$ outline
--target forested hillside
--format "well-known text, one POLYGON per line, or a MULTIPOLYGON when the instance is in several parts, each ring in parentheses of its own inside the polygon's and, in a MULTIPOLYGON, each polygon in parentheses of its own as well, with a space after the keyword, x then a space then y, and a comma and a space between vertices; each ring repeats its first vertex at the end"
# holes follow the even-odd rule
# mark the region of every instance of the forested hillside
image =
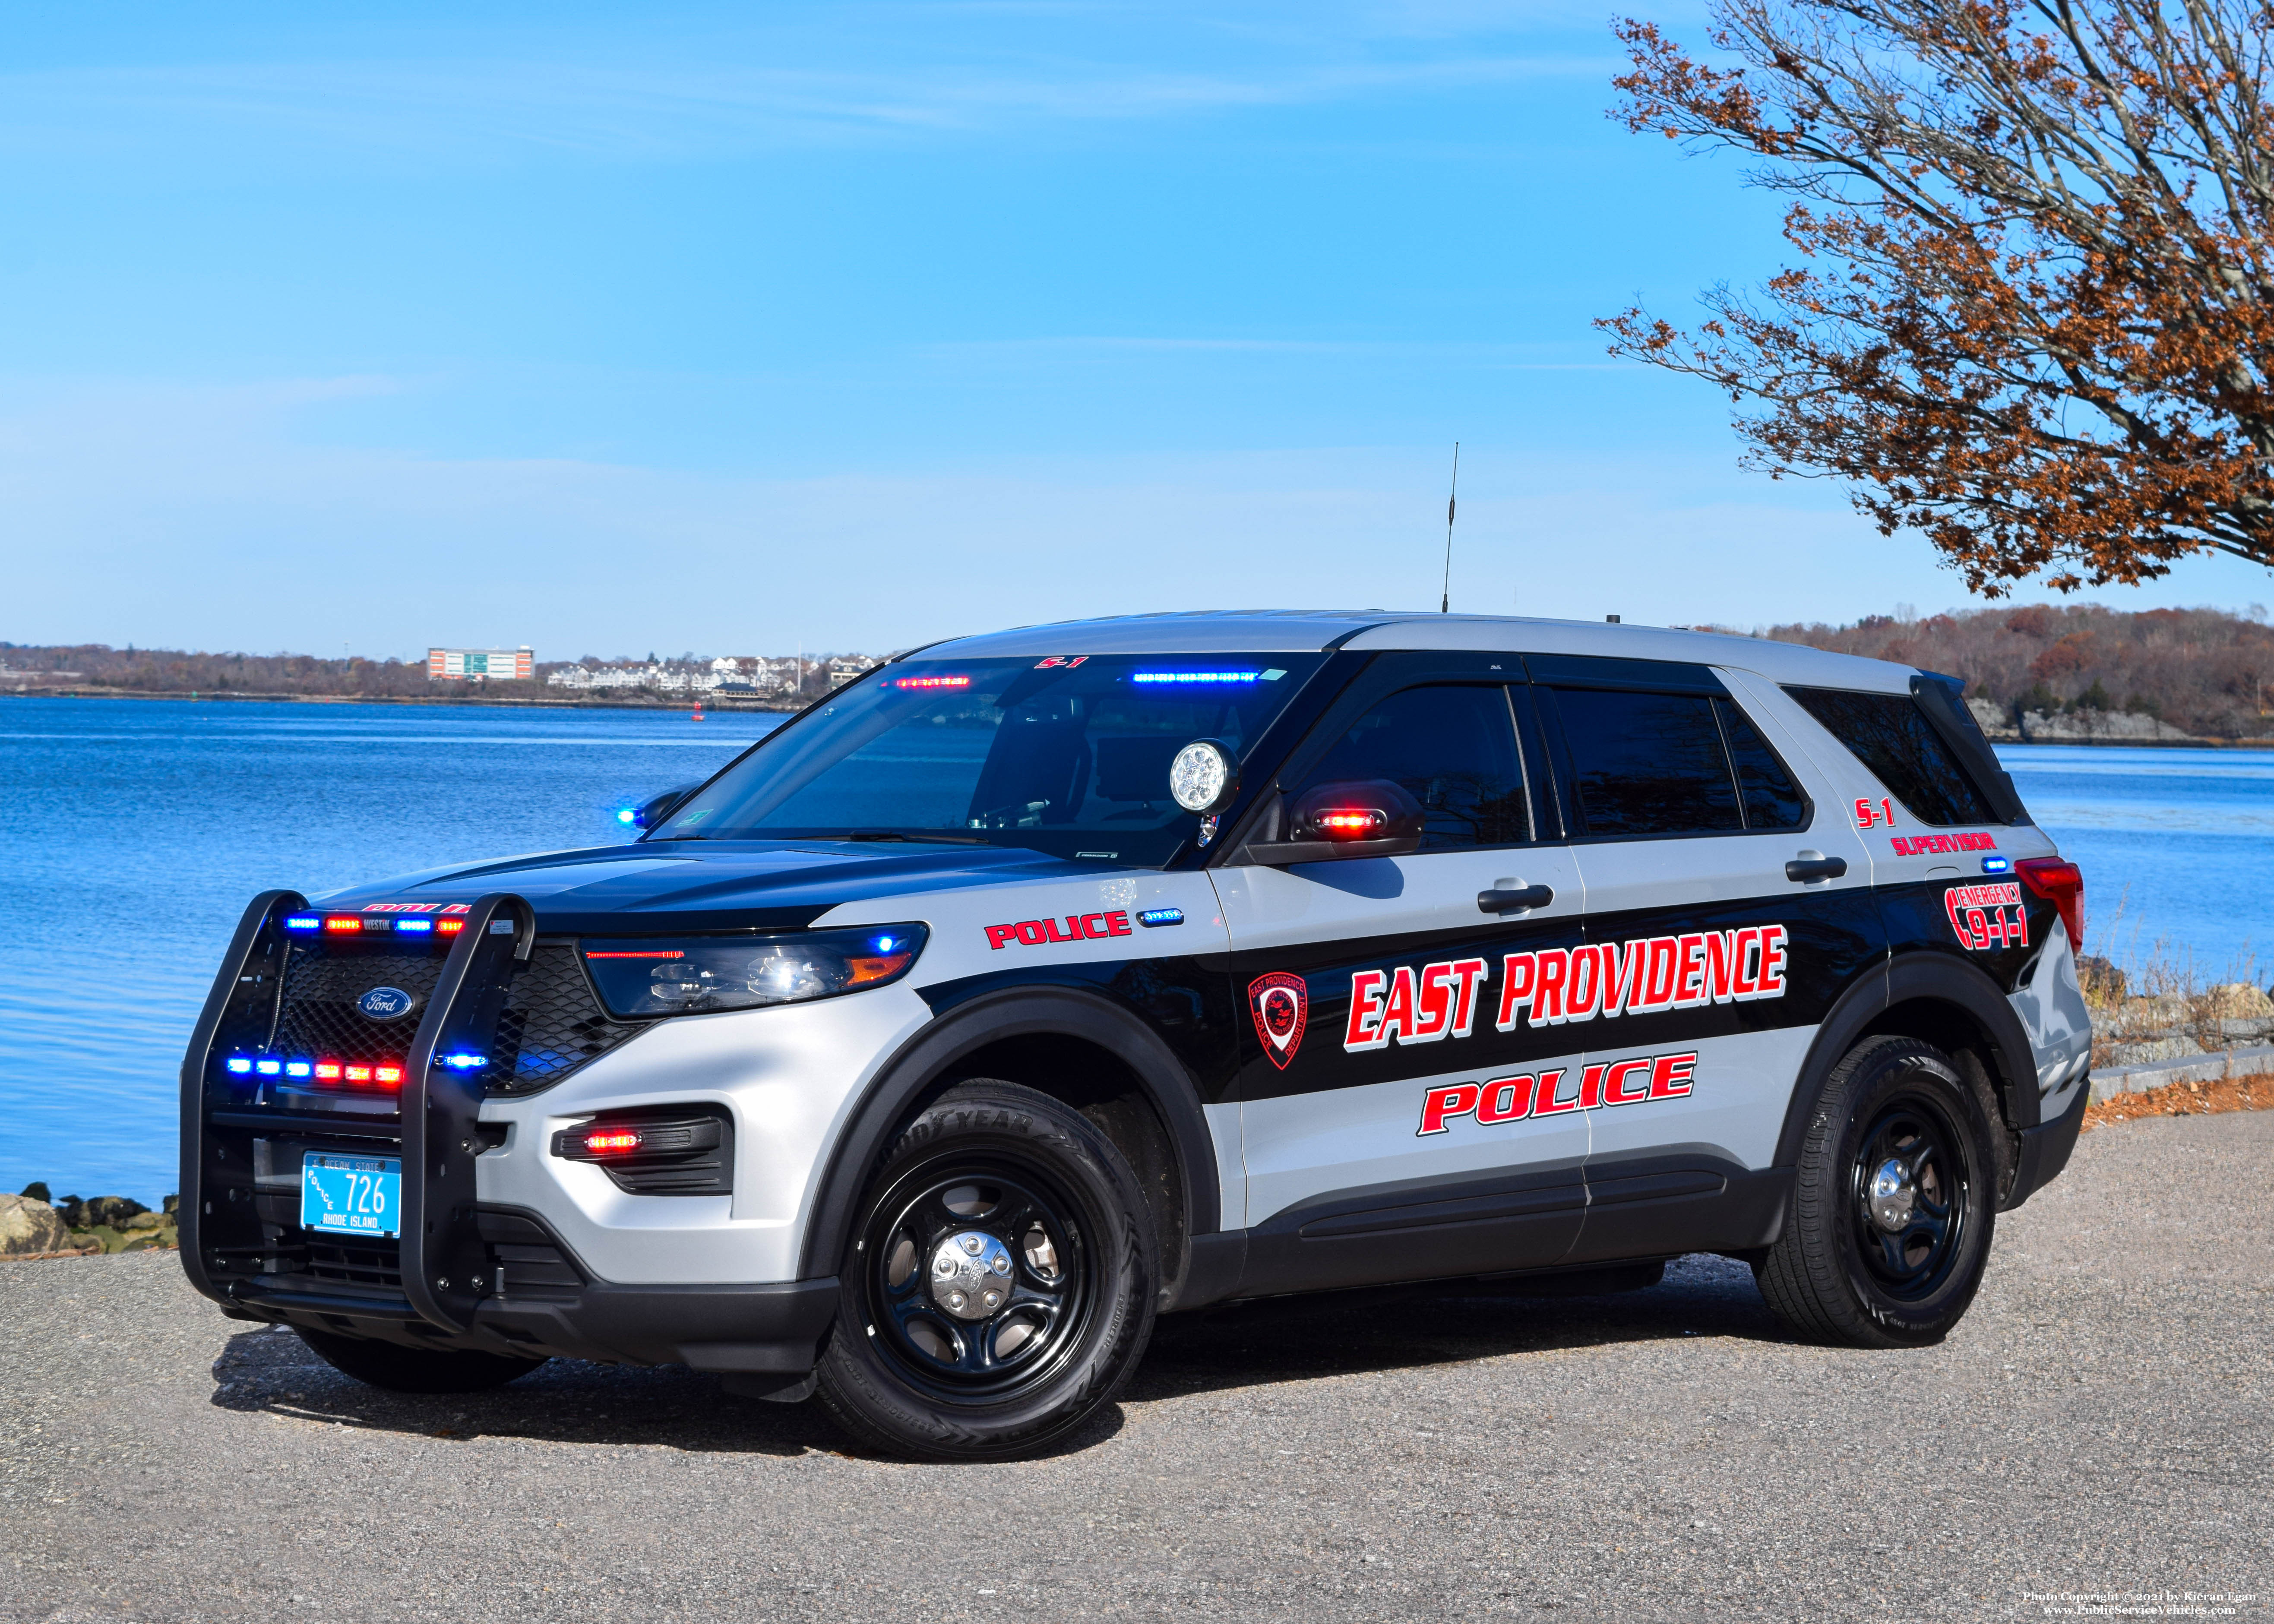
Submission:
POLYGON ((2155 717, 2198 737, 2231 739, 2274 736, 2274 632, 2258 610, 2245 617, 2210 609, 2118 612, 2093 605, 2032 605, 1973 610, 1916 619, 1872 615, 1849 626, 1787 625, 1766 628, 1760 635, 1779 640, 1894 661, 1965 678, 1969 697, 1988 698, 2007 712, 2129 711, 2155 717))

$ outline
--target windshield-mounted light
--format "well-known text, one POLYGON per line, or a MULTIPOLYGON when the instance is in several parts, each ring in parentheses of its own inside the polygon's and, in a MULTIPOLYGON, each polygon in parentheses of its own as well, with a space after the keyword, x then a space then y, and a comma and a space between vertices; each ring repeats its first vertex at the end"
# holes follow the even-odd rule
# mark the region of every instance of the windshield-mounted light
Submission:
POLYGON ((929 936, 925 925, 912 923, 842 929, 758 935, 585 942, 581 954, 606 1006, 619 1019, 757 1008, 803 1002, 885 985, 905 975, 921 952, 929 936))

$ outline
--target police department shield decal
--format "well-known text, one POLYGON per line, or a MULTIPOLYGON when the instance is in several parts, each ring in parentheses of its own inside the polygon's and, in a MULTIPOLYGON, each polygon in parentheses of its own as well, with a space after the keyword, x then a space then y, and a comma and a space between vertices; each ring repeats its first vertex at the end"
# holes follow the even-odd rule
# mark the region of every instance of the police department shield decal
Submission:
POLYGON ((1296 1056, 1306 1025, 1308 999, 1306 984, 1301 976, 1287 973, 1270 973, 1254 979, 1247 988, 1251 1011, 1266 1057, 1284 1071, 1296 1056))

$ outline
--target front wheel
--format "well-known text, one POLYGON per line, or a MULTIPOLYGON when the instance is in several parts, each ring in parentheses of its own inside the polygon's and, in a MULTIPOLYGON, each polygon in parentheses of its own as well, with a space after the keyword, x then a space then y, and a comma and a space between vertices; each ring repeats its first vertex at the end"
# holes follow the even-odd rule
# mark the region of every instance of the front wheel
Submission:
POLYGON ((844 1287, 838 1322, 817 1371, 819 1397, 837 1421, 862 1442, 893 1454, 935 1460, 991 1460, 1035 1452, 1072 1431, 1110 1401, 1135 1367, 1149 1336, 1159 1278, 1153 1230, 1138 1180, 1121 1154, 1098 1129, 1070 1108, 1035 1090, 998 1080, 969 1080, 947 1092, 903 1129, 869 1183, 839 1274, 844 1287))
POLYGON ((1809 1340, 1879 1348, 1920 1346, 1941 1340, 1967 1312, 1984 1272, 1993 1227, 1998 1170, 1989 1126, 1977 1093, 1943 1052, 1918 1040, 1890 1036, 1869 1039, 1845 1056, 1822 1086, 1800 1154, 1792 1208, 1781 1237, 1754 1269, 1768 1305, 1795 1331, 1809 1340))

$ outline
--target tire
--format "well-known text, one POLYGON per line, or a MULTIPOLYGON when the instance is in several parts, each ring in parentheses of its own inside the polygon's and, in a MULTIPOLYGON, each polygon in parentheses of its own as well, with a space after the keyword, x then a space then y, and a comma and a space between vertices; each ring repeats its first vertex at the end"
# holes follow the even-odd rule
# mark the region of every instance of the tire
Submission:
POLYGON ((1864 1041, 1845 1056, 1823 1083, 1800 1151, 1792 1208, 1780 1237, 1754 1267, 1757 1282, 1772 1310, 1803 1339, 1880 1350, 1929 1345, 1945 1337, 1969 1307, 1984 1274, 1993 1234, 1999 1162, 1978 1094, 1946 1054, 1918 1040, 1885 1035, 1864 1041))
POLYGON ((862 1444, 888 1455, 936 1461, 977 1461, 1032 1455, 1074 1431, 1115 1396, 1141 1358, 1152 1328, 1159 1273, 1154 1229, 1137 1177, 1105 1134, 1072 1109, 1039 1092, 1006 1082, 977 1079, 952 1088, 907 1124, 884 1154, 863 1192, 840 1271, 841 1307, 817 1372, 818 1397, 838 1424, 862 1444))
POLYGON ((546 1362, 541 1358, 521 1358, 469 1350, 425 1350, 295 1327, 303 1342, 324 1361, 344 1374, 374 1387, 408 1394, 447 1394, 484 1391, 509 1383, 546 1362))

